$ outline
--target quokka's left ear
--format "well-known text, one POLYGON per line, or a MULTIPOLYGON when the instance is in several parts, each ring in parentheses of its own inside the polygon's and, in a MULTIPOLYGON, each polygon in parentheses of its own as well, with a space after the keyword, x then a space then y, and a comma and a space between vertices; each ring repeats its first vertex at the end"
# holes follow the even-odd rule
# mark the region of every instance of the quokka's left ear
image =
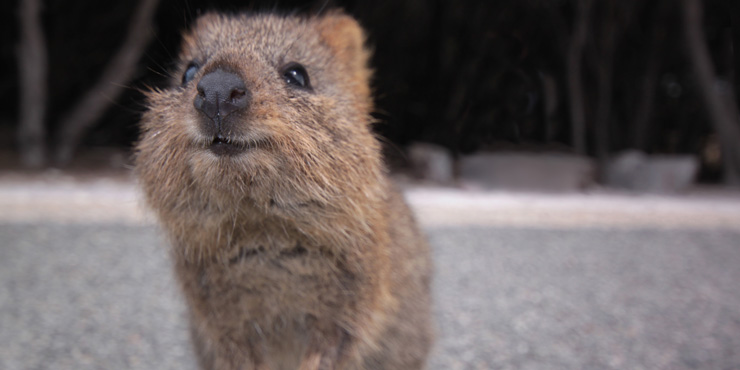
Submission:
MULTIPOLYGON (((370 52, 365 46, 365 35, 362 28, 355 19, 340 10, 333 10, 319 17, 318 29, 323 42, 327 44, 332 50, 334 54, 347 69, 346 72, 352 84, 367 88, 371 74, 371 70, 368 66, 370 52)), ((363 94, 369 94, 369 91, 362 91, 363 94)))

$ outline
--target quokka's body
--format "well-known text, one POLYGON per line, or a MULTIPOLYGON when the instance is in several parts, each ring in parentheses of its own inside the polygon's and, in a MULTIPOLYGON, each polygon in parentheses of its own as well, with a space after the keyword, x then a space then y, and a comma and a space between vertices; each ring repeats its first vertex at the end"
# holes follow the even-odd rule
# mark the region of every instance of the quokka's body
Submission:
POLYGON ((284 17, 270 14, 230 15, 208 14, 200 18, 185 36, 178 76, 172 87, 150 92, 136 155, 136 169, 147 198, 171 240, 176 273, 189 306, 194 343, 203 369, 422 369, 432 340, 430 305, 431 260, 428 248, 399 192, 390 184, 381 159, 379 144, 370 129, 372 102, 369 85, 368 56, 361 27, 351 18, 334 10, 319 17, 284 17))

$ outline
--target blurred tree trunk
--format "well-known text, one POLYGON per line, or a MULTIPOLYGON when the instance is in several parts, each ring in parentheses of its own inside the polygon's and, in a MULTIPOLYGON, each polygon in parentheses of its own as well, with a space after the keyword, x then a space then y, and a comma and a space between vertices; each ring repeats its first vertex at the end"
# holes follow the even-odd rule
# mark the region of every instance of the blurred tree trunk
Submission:
POLYGON ((646 66, 642 84, 636 102, 637 106, 635 114, 635 118, 632 135, 631 146, 636 149, 643 151, 647 151, 650 137, 649 132, 651 126, 649 124, 653 109, 656 93, 657 84, 664 50, 663 45, 666 33, 665 24, 665 14, 668 10, 666 6, 671 1, 659 0, 655 7, 652 18, 649 44, 648 48, 646 66))
POLYGON ((107 65, 98 81, 84 96, 81 100, 63 120, 60 124, 59 139, 56 148, 56 160, 63 165, 68 164, 72 159, 74 153, 88 129, 101 117, 105 110, 117 97, 123 90, 135 71, 136 66, 152 35, 153 19, 159 0, 141 0, 129 24, 126 38, 120 48, 107 65))
POLYGON ((47 95, 47 54, 44 35, 40 20, 41 5, 39 0, 21 0, 19 9, 20 31, 20 42, 18 52, 18 63, 20 83, 20 90, 19 124, 17 136, 17 140, 21 161, 24 166, 36 168, 41 167, 45 164, 46 155, 45 150, 46 139, 45 118, 47 95))
MULTIPOLYGON (((602 20, 602 40, 599 44, 600 51, 598 60, 597 73, 598 98, 597 102, 596 119, 594 123, 594 138, 596 158, 599 170, 603 170, 609 153, 610 142, 609 137, 612 98, 613 96, 613 68, 617 21, 613 1, 608 1, 603 4, 604 8, 602 20)), ((598 177, 602 177, 600 172, 598 177)))
POLYGON ((583 49, 586 43, 592 0, 576 0, 576 7, 575 24, 571 36, 567 54, 567 74, 569 98, 571 121, 571 142, 576 153, 581 154, 585 154, 586 150, 585 139, 586 134, 585 109, 582 75, 582 65, 583 49))
POLYGON ((688 48, 689 57, 694 69, 694 73, 712 123, 720 141, 723 162, 725 183, 740 187, 740 116, 737 105, 732 95, 721 93, 716 86, 716 77, 702 28, 702 8, 699 0, 682 0, 683 26, 688 48))
MULTIPOLYGON (((740 1, 733 1, 730 6, 731 16, 732 37, 733 63, 734 90, 736 93, 740 92, 740 1)), ((740 101, 735 101, 740 105, 740 101)))

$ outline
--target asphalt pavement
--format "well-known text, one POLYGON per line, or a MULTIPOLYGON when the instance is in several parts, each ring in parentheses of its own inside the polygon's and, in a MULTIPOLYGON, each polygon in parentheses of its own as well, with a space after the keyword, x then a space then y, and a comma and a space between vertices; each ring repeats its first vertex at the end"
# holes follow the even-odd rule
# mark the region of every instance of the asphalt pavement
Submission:
MULTIPOLYGON (((660 197, 498 194, 472 197, 456 192, 420 191, 408 192, 433 247, 436 270, 434 290, 438 337, 428 368, 437 369, 740 369, 740 225, 738 198, 690 200, 660 197), (474 209, 473 216, 460 221, 454 210, 474 209)), ((138 203, 129 185, 70 186, 66 192, 58 186, 0 184, 0 248, 0 369, 196 369, 188 340, 184 306, 172 274, 164 238, 148 217, 132 213, 138 203), (86 203, 85 209, 69 209, 86 203), (100 206, 100 214, 89 211, 100 206)))

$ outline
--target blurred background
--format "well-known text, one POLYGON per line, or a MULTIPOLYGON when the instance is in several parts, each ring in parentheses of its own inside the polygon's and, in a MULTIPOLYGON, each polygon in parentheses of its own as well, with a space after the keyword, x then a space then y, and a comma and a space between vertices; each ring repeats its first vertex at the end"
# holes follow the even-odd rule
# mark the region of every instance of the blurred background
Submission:
POLYGON ((209 11, 273 11, 311 15, 338 6, 357 18, 367 31, 367 43, 373 50, 376 132, 383 137, 385 155, 430 241, 437 267, 434 288, 438 338, 429 369, 740 369, 740 63, 740 0, 314 0, 231 1, 221 0, 8 0, 0 18, 0 369, 196 369, 188 342, 187 315, 169 266, 167 243, 141 199, 131 172, 131 149, 138 136, 138 119, 145 108, 142 91, 166 85, 177 56, 182 32, 199 15, 209 11))
POLYGON ((303 1, 245 1, 151 0, 143 1, 30 0, 10 2, 1 16, 0 163, 3 168, 67 168, 96 159, 98 164, 123 165, 138 134, 137 121, 144 107, 141 90, 165 85, 178 51, 181 33, 195 17, 207 11, 272 10, 310 14, 329 7, 340 7, 357 17, 368 31, 368 45, 374 49, 377 131, 387 139, 388 155, 396 169, 412 169, 415 175, 444 182, 482 176, 468 173, 499 169, 494 156, 488 168, 467 156, 494 153, 516 154, 513 163, 553 164, 538 154, 556 154, 563 173, 576 186, 604 184, 638 187, 682 187, 687 182, 740 185, 740 129, 738 123, 739 58, 735 52, 740 46, 740 4, 731 0, 618 0, 435 1, 419 0, 393 1, 333 0, 303 1), (106 149, 120 154, 100 164, 106 149))

